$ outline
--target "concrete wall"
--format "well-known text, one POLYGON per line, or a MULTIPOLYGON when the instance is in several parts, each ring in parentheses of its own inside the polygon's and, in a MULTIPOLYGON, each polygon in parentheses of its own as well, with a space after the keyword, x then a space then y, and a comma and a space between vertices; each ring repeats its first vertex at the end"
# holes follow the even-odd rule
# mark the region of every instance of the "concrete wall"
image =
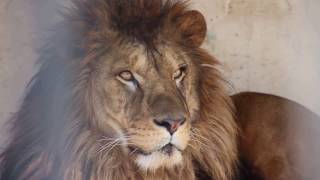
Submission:
MULTIPOLYGON (((204 46, 221 61, 225 77, 234 86, 229 92, 236 92, 249 90, 277 94, 298 101, 314 111, 320 114, 320 96, 318 95, 320 80, 320 21, 316 18, 320 17, 320 0, 192 0, 191 4, 205 14, 208 24, 208 37, 204 46)), ((26 84, 35 71, 36 48, 39 44, 39 38, 43 30, 51 26, 55 20, 54 16, 56 12, 54 8, 59 0, 0 0, 0 127, 16 108, 20 102, 26 84)))
POLYGON ((234 85, 234 91, 242 91, 247 90, 272 93, 286 97, 299 102, 316 112, 320 115, 320 94, 318 96, 320 80, 320 23, 319 18, 320 0, 199 0, 194 2, 196 7, 205 13, 209 26, 208 38, 205 47, 210 51, 222 62, 226 78, 234 85))

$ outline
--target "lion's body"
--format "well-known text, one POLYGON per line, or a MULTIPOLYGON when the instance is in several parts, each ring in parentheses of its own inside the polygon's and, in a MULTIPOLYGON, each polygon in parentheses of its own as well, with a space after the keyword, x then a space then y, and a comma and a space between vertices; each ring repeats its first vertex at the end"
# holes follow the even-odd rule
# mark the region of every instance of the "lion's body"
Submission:
POLYGON ((246 171, 247 175, 246 179, 252 179, 251 177, 264 180, 314 180, 319 179, 320 175, 318 170, 320 165, 320 159, 318 155, 320 147, 318 137, 320 137, 320 118, 315 114, 304 107, 292 101, 273 95, 258 93, 240 93, 232 97, 237 110, 237 121, 241 130, 239 151, 241 158, 247 165, 246 171))

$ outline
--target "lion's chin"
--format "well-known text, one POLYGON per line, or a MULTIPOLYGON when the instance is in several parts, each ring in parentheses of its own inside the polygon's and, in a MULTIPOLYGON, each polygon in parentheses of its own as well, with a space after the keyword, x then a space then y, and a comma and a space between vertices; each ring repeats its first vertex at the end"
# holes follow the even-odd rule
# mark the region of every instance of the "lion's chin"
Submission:
POLYGON ((161 167, 165 167, 170 168, 174 166, 176 166, 182 163, 182 155, 180 151, 178 149, 174 148, 169 153, 165 151, 156 151, 149 154, 139 154, 135 160, 135 162, 139 167, 141 169, 147 171, 154 171, 159 168, 161 167))

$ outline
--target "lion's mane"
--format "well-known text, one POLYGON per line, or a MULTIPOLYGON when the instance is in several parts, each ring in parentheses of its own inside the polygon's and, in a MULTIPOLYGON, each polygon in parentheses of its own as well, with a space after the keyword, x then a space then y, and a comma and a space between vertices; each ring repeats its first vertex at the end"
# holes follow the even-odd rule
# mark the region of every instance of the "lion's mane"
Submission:
MULTIPOLYGON (((101 131, 95 124, 99 118, 97 110, 101 105, 96 103, 95 99, 100 97, 92 81, 90 62, 104 53, 106 48, 110 48, 113 42, 105 35, 112 32, 119 36, 119 42, 122 37, 131 38, 143 43, 152 50, 154 38, 159 31, 173 31, 170 23, 188 10, 185 2, 162 0, 76 0, 65 16, 65 20, 59 24, 56 31, 48 41, 49 43, 39 52, 40 69, 29 84, 26 95, 20 108, 16 114, 11 120, 11 132, 9 144, 1 156, 0 180, 27 179, 51 179, 82 180, 86 179, 97 180, 108 179, 112 180, 121 179, 181 179, 210 178, 218 180, 226 180, 232 178, 237 160, 236 140, 237 130, 233 115, 233 105, 223 87, 223 82, 219 71, 215 68, 217 61, 202 49, 190 47, 190 42, 185 41, 183 36, 174 36, 176 40, 199 65, 200 79, 198 90, 200 95, 200 116, 193 124, 196 136, 183 154, 184 160, 182 168, 160 169, 155 172, 140 172, 123 152, 116 148, 108 153, 96 154, 100 147, 96 141, 101 131)), ((109 133, 114 133, 114 129, 110 128, 109 133)))

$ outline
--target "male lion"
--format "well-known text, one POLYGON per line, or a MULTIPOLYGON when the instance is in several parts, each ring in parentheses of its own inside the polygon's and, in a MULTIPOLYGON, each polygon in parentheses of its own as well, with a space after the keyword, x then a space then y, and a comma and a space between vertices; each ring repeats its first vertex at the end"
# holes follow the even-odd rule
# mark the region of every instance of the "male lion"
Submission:
MULTIPOLYGON (((238 125, 245 128, 246 117, 240 113, 250 114, 242 100, 246 101, 247 97, 241 95, 233 97, 237 106, 237 110, 223 87, 223 81, 216 67, 217 61, 200 47, 206 35, 206 24, 203 16, 198 12, 187 8, 186 3, 172 0, 74 0, 74 5, 67 14, 64 21, 60 24, 48 44, 40 53, 41 67, 31 82, 21 107, 12 120, 11 141, 1 157, 1 180, 37 180, 41 179, 58 180, 100 180, 181 179, 185 180, 202 179, 229 180, 236 178, 239 155, 238 150, 238 125), (239 116, 237 125, 235 113, 239 116)), ((241 157, 251 167, 265 173, 264 164, 255 163, 255 157, 264 151, 260 149, 249 154, 240 147, 241 157)), ((241 138, 240 145, 253 145, 256 140, 241 138)), ((243 177, 252 178, 256 174, 246 171, 243 177)), ((274 156, 266 155, 265 160, 272 160, 274 156)))
POLYGON ((237 130, 232 111, 232 102, 223 89, 219 72, 214 67, 217 62, 208 54, 200 48, 206 34, 206 25, 203 15, 196 11, 188 10, 185 2, 166 0, 75 0, 74 5, 67 14, 64 21, 59 26, 47 45, 41 52, 40 59, 42 64, 39 71, 31 82, 23 103, 13 120, 11 140, 2 157, 1 180, 32 179, 71 180, 167 179, 195 179, 203 174, 214 179, 225 180, 232 178, 237 160, 237 147, 236 142, 237 130))

